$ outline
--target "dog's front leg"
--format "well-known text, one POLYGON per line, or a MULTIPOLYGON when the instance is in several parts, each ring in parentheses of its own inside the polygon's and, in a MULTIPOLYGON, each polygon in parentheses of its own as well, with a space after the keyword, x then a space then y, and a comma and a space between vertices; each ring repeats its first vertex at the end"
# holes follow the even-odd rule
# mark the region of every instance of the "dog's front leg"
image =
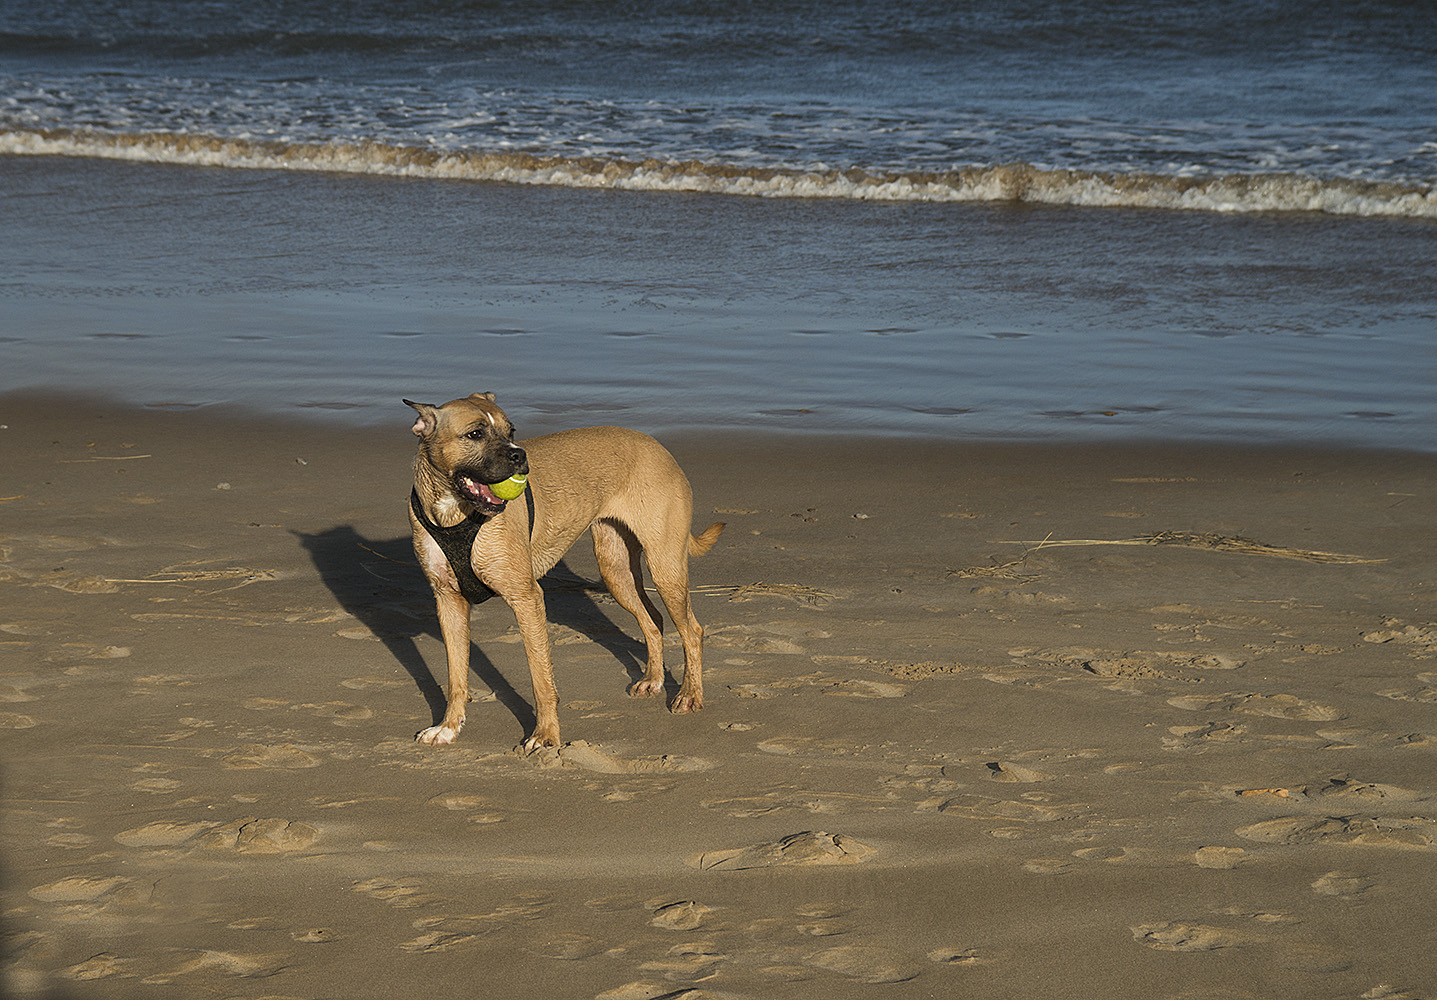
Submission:
POLYGON ((560 743, 556 688, 553 678, 550 644, 544 600, 542 590, 535 581, 527 590, 505 598, 514 612, 523 643, 530 671, 536 712, 536 723, 534 731, 522 744, 527 752, 543 746, 557 747, 560 743))
POLYGON ((441 724, 422 730, 416 738, 419 742, 432 745, 446 745, 454 742, 464 725, 469 694, 468 685, 470 638, 470 603, 461 595, 446 588, 436 588, 436 605, 447 656, 448 677, 446 695, 446 710, 441 724))

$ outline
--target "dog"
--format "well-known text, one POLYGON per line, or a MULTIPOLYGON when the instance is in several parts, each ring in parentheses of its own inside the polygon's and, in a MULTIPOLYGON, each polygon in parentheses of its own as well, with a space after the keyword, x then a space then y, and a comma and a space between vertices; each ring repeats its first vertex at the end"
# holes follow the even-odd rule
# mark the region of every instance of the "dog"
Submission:
POLYGON ((418 732, 417 741, 434 746, 453 743, 464 726, 468 693, 471 606, 497 593, 514 612, 531 674, 536 715, 535 729, 521 744, 524 751, 561 744, 543 591, 537 582, 586 530, 590 530, 602 579, 617 602, 637 619, 648 650, 643 676, 628 688, 632 697, 652 696, 664 692, 662 618, 644 588, 639 555, 645 556, 654 585, 682 639, 685 664, 682 683, 670 708, 676 714, 702 708, 702 629, 690 609, 687 561, 710 550, 726 525, 716 522, 696 537, 691 534, 692 498, 690 483, 671 454, 651 436, 614 426, 574 429, 516 442, 512 423, 488 391, 438 405, 403 400, 419 414, 411 429, 419 440, 409 511, 415 554, 434 592, 447 659, 446 711, 440 723, 418 732), (489 488, 517 474, 529 475, 524 497, 505 502, 489 488))

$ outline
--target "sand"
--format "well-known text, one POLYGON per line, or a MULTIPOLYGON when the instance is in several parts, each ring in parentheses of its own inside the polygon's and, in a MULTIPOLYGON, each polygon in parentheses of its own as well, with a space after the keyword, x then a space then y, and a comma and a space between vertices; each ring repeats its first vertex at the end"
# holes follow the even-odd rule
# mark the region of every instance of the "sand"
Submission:
POLYGON ((586 541, 546 580, 565 746, 525 756, 515 751, 532 720, 528 679, 511 616, 499 601, 475 609, 475 701, 458 744, 424 748, 412 736, 438 717, 443 660, 432 604, 410 553, 405 508, 413 443, 401 405, 392 428, 334 429, 220 412, 152 412, 30 395, 0 399, 0 725, 5 996, 58 998, 727 997, 1432 997, 1437 819, 1436 458, 1429 456, 1209 448, 944 444, 869 439, 665 438, 694 482, 697 526, 727 520, 719 546, 692 566, 696 613, 707 629, 707 705, 691 717, 624 695, 643 655, 635 626, 601 590, 586 541))

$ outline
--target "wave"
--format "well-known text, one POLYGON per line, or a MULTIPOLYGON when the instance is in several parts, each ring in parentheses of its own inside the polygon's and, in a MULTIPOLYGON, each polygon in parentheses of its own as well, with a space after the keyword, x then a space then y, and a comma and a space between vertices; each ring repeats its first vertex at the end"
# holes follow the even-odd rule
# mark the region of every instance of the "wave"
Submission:
POLYGON ((77 130, 0 130, 0 154, 90 157, 153 163, 248 169, 293 170, 655 192, 694 192, 761 197, 930 202, 999 202, 1220 212, 1306 212, 1375 217, 1437 218, 1437 188, 1353 179, 1323 179, 1288 173, 1244 174, 1198 177, 1158 174, 1045 169, 1024 163, 978 166, 943 172, 886 172, 749 167, 706 162, 546 155, 522 152, 451 151, 369 142, 302 143, 166 133, 115 134, 77 130))

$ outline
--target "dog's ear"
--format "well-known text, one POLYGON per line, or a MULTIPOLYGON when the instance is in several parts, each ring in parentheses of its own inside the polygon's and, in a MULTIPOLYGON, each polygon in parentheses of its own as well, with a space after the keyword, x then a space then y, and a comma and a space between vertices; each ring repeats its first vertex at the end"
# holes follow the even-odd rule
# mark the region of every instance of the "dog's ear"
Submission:
POLYGON ((496 398, 494 392, 484 392, 480 393, 472 393, 469 398, 494 403, 496 398))
POLYGON ((413 425, 412 430, 416 437, 423 439, 432 434, 437 424, 437 409, 433 404, 417 403, 407 399, 403 399, 404 403, 417 411, 419 415, 413 425))

